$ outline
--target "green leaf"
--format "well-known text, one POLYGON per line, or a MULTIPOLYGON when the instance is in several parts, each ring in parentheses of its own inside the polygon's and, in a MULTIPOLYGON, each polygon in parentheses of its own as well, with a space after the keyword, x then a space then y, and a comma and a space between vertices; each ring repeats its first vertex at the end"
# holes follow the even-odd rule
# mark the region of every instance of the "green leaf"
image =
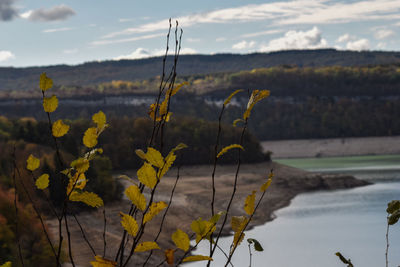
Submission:
POLYGON ((397 211, 390 215, 388 219, 388 223, 389 225, 393 225, 397 223, 399 221, 400 217, 400 210, 397 210, 397 211))
POLYGON ((335 255, 339 257, 339 258, 343 263, 348 264, 348 267, 353 267, 353 264, 352 264, 350 259, 346 259, 340 252, 336 252, 335 255))
POLYGON ((260 252, 264 250, 260 243, 256 239, 250 238, 246 240, 249 241, 247 242, 254 245, 254 248, 255 250, 260 252))
POLYGON ((398 200, 394 200, 389 203, 388 204, 387 213, 392 214, 400 209, 400 201, 398 200))

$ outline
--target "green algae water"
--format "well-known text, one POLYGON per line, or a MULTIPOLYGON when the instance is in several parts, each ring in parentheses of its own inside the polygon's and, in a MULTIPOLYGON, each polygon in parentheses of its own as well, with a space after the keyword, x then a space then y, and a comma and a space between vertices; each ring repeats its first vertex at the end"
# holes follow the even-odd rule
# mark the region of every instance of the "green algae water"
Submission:
MULTIPOLYGON (((351 259, 355 266, 372 267, 385 266, 386 230, 386 211, 387 203, 394 199, 400 199, 400 155, 386 155, 384 156, 367 156, 324 158, 286 159, 278 160, 278 162, 311 171, 351 174, 358 178, 373 182, 373 185, 346 190, 340 190, 310 193, 297 196, 288 207, 279 210, 274 214, 278 217, 273 221, 246 232, 246 237, 233 258, 233 266, 249 266, 249 255, 246 238, 254 238, 260 241, 264 248, 264 252, 253 252, 252 267, 294 267, 335 267, 346 266, 334 255, 338 250, 346 257, 351 259)), ((390 227, 389 266, 400 266, 400 223, 390 227)), ((214 257, 213 266, 223 266, 226 261, 225 257, 220 253, 214 257)), ((219 245, 228 249, 233 237, 225 237, 219 245)), ((205 242, 195 253, 207 255, 209 248, 205 242)), ((187 266, 204 266, 204 262, 199 262, 187 266)))

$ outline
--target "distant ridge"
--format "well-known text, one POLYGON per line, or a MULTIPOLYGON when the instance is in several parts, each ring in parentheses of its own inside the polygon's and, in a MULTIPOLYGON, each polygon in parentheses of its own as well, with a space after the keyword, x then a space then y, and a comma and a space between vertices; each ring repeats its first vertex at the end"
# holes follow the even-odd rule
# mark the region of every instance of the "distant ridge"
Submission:
MULTIPOLYGON (((340 51, 333 49, 320 49, 316 50, 291 50, 267 53, 237 54, 193 55, 181 55, 178 64, 178 76, 198 74, 204 74, 222 72, 231 72, 283 65, 294 65, 302 67, 335 66, 356 66, 386 64, 400 64, 400 52, 389 52, 367 51, 360 52, 352 51, 340 51)), ((162 56, 144 59, 95 62, 90 62, 74 66, 64 65, 19 68, 7 67, 0 68, 0 90, 28 90, 37 87, 38 78, 40 73, 45 72, 59 85, 72 85, 87 86, 114 80, 134 80, 151 78, 161 74, 162 68, 162 56)))

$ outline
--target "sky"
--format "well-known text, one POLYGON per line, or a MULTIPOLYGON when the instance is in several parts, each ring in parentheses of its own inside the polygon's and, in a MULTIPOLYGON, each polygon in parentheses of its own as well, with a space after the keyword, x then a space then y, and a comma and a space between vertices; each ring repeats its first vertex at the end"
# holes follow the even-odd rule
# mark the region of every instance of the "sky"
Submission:
POLYGON ((204 0, 200 1, 176 0, 154 0, 150 1, 124 0, 0 0, 0 66, 11 66, 16 67, 67 64, 73 65, 95 61, 144 58, 163 54, 165 50, 169 18, 179 22, 179 26, 183 31, 181 54, 251 53, 296 49, 332 48, 361 51, 366 50, 399 51, 400 37, 400 0, 305 0, 283 1, 239 0, 204 0))

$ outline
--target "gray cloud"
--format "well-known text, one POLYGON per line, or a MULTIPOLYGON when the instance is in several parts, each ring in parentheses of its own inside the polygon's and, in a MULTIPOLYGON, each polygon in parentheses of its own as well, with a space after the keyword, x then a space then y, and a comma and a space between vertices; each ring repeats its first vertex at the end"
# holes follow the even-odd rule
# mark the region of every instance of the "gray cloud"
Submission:
POLYGON ((16 0, 0 0, 0 21, 9 21, 13 19, 13 18, 17 16, 17 12, 13 5, 15 1, 16 0))
POLYGON ((47 9, 43 8, 28 11, 22 14, 21 13, 21 17, 28 19, 32 21, 38 21, 42 22, 53 21, 58 21, 65 20, 69 17, 76 14, 74 10, 71 8, 65 5, 58 5, 60 6, 55 6, 47 9))

